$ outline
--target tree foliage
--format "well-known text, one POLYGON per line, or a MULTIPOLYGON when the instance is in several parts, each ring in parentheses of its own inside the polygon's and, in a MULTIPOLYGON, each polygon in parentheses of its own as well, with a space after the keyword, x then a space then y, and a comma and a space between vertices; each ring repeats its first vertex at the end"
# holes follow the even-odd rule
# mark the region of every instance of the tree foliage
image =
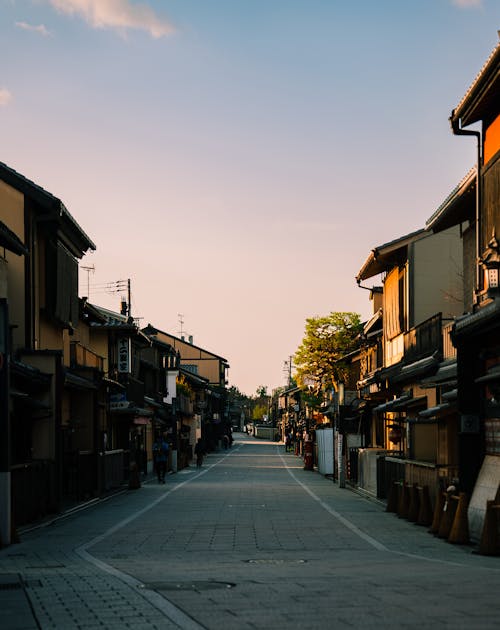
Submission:
POLYGON ((299 387, 310 390, 311 394, 317 396, 324 387, 336 387, 338 382, 344 382, 347 378, 348 362, 342 359, 358 347, 358 337, 362 329, 360 317, 357 313, 349 312, 331 312, 328 316, 307 318, 304 337, 294 356, 295 374, 299 387))

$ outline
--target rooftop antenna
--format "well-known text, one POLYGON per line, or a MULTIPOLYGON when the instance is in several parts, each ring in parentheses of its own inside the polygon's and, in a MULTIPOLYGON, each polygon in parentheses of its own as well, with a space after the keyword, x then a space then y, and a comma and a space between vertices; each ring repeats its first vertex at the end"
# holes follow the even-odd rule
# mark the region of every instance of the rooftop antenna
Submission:
POLYGON ((178 331, 178 335, 179 333, 181 339, 184 339, 184 331, 183 327, 184 323, 184 317, 182 313, 178 313, 179 323, 180 330, 178 331))
POLYGON ((81 269, 87 272, 87 299, 90 299, 90 286, 89 281, 90 273, 95 273, 95 266, 93 265, 91 266, 81 266, 81 269))

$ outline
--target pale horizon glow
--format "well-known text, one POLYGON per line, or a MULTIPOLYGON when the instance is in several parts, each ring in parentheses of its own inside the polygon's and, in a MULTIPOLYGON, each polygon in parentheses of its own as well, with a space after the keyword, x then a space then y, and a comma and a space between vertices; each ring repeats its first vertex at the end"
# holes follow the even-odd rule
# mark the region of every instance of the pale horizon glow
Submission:
POLYGON ((0 72, 1 161, 61 199, 80 226, 98 247, 80 262, 80 293, 93 303, 118 311, 126 290, 106 291, 106 285, 131 278, 132 317, 177 336, 192 335, 195 344, 229 361, 229 384, 252 396, 261 384, 271 389, 287 384, 285 364, 301 344, 307 318, 352 310, 367 319, 373 314, 368 292, 356 286, 355 277, 373 248, 421 228, 475 163, 474 140, 453 135, 447 121, 498 42, 500 2, 464 0, 324 2, 197 0, 12 0, 0 6, 0 55, 7 60, 0 72))

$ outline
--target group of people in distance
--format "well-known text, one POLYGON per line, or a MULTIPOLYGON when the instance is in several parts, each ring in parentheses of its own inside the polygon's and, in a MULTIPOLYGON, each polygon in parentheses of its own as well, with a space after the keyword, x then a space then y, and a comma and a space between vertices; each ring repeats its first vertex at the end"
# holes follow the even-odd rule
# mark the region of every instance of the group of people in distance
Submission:
MULTIPOLYGON (((158 434, 153 445, 153 453, 154 467, 159 484, 165 484, 165 478, 167 470, 169 448, 169 445, 163 434, 158 434)), ((205 453, 205 448, 202 439, 199 437, 194 448, 194 453, 196 457, 196 464, 197 468, 201 468, 203 464, 203 460, 205 453)), ((223 445, 226 450, 231 445, 232 441, 232 436, 223 435, 223 445)))

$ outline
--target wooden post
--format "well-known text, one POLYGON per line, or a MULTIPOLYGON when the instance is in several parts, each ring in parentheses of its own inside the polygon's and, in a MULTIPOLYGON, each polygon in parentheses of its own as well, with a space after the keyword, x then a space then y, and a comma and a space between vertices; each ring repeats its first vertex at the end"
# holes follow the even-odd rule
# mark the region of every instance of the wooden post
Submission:
POLYGON ((460 492, 458 498, 458 504, 456 510, 455 516, 450 533, 448 538, 448 542, 456 544, 468 544, 470 540, 469 531, 467 510, 468 506, 468 501, 466 493, 460 492))
POLYGON ((417 524, 425 526, 431 526, 433 519, 433 514, 429 491, 429 487, 425 485, 420 488, 421 497, 420 498, 420 507, 418 516, 417 520, 417 524))
POLYGON ((443 510, 445 503, 445 493, 439 490, 437 497, 433 518, 432 524, 429 530, 430 533, 437 535, 439 531, 443 510))
POLYGON ((500 555, 499 525, 498 516, 500 509, 500 505, 495 503, 493 500, 488 500, 487 502, 484 522, 478 553, 482 555, 500 555))
POLYGON ((400 482, 393 481, 389 491, 389 495, 386 508, 386 512, 397 513, 399 493, 400 486, 400 482))
POLYGON ((410 499, 407 519, 411 522, 417 522, 420 504, 419 492, 418 488, 418 484, 414 483, 409 490, 410 499))

